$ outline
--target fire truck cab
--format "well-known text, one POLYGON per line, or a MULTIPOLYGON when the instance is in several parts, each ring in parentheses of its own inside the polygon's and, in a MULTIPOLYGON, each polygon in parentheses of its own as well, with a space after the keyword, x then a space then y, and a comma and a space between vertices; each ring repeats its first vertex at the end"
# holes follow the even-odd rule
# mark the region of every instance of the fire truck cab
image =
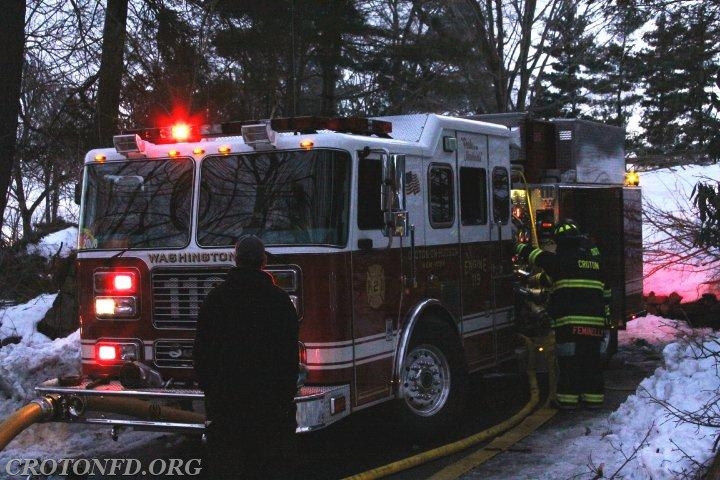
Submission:
POLYGON ((480 120, 421 114, 369 119, 300 117, 199 128, 187 125, 129 132, 114 137, 114 148, 92 150, 85 156, 78 256, 78 293, 82 348, 82 378, 57 378, 39 386, 38 393, 58 395, 65 407, 59 420, 138 428, 201 431, 205 424, 185 424, 87 411, 86 398, 96 396, 140 399, 202 412, 203 396, 194 379, 193 342, 199 308, 206 295, 234 265, 233 245, 241 234, 253 233, 264 240, 269 254, 268 270, 291 297, 298 314, 303 372, 296 399, 299 433, 323 428, 355 411, 395 399, 410 423, 430 428, 456 413, 466 375, 516 358, 513 298, 513 242, 518 233, 511 216, 511 129, 480 120))

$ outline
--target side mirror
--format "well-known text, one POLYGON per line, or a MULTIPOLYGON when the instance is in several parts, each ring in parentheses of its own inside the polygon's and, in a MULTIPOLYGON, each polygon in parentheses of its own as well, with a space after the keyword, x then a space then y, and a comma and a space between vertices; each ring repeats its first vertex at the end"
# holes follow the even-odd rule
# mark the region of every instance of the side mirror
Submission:
POLYGON ((405 236, 408 229, 408 213, 405 208, 405 155, 395 154, 391 154, 383 156, 382 167, 382 180, 381 203, 384 219, 384 234, 387 236, 405 236))
POLYGON ((82 189, 82 183, 79 182, 75 184, 74 189, 74 202, 76 205, 80 205, 81 201, 82 189))

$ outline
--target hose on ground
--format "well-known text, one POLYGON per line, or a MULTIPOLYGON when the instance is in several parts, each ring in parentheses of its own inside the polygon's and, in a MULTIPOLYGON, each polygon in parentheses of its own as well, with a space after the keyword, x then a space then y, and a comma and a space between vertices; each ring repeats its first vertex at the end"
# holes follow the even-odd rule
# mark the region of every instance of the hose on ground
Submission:
POLYGON ((5 420, 0 425, 0 452, 18 435, 27 428, 35 423, 45 420, 52 411, 52 406, 50 406, 50 412, 48 412, 48 406, 43 402, 50 402, 46 399, 38 399, 28 404, 14 412, 5 420))
MULTIPOLYGON (((376 479, 400 472, 461 451, 497 435, 513 427, 518 424, 535 409, 539 402, 539 389, 535 372, 536 368, 535 356, 536 346, 530 338, 520 335, 524 342, 529 354, 527 369, 527 373, 530 389, 530 399, 524 407, 516 414, 510 418, 494 426, 458 441, 370 470, 348 477, 343 480, 369 480, 376 479)), ((549 371, 553 372, 554 363, 549 365, 549 371)), ((547 348, 548 352, 554 351, 554 344, 551 348, 547 348)))

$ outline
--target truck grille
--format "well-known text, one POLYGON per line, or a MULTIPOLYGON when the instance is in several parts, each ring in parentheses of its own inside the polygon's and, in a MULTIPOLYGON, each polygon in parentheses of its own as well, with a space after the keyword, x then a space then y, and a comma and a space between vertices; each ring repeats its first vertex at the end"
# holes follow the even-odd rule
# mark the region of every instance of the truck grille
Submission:
POLYGON ((161 367, 188 368, 193 368, 193 340, 157 340, 154 345, 154 359, 156 366, 161 367))
POLYGON ((170 269, 159 269, 152 272, 153 310, 153 325, 159 329, 195 329, 200 307, 210 290, 225 279, 228 270, 170 269))

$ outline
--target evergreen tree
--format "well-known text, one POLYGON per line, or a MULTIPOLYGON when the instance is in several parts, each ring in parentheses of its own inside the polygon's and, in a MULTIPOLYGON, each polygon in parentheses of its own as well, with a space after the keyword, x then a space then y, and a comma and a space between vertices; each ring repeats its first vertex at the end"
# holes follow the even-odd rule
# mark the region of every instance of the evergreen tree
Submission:
POLYGON ((588 82, 586 69, 591 60, 594 43, 593 37, 587 32, 591 20, 587 15, 579 11, 577 2, 570 0, 562 0, 559 15, 550 22, 550 40, 546 49, 553 61, 549 66, 550 71, 544 74, 544 80, 538 93, 531 105, 531 110, 537 115, 547 117, 582 117, 585 109, 590 103, 587 93, 588 82))
POLYGON ((717 138, 717 133, 720 128, 720 106, 717 93, 720 71, 720 53, 717 40, 720 36, 720 13, 717 7, 708 6, 703 2, 699 4, 677 6, 659 16, 654 30, 647 33, 644 38, 649 47, 642 52, 640 57, 644 67, 644 81, 645 93, 642 105, 645 109, 641 124, 645 130, 644 141, 649 153, 669 155, 689 154, 717 160, 720 156, 720 143, 717 138))
POLYGON ((591 118, 614 125, 625 127, 635 107, 642 97, 637 91, 641 73, 637 60, 635 31, 646 21, 645 15, 632 4, 616 4, 612 3, 603 12, 609 19, 605 31, 612 37, 606 42, 592 47, 587 66, 590 77, 587 85, 591 96, 591 118))

